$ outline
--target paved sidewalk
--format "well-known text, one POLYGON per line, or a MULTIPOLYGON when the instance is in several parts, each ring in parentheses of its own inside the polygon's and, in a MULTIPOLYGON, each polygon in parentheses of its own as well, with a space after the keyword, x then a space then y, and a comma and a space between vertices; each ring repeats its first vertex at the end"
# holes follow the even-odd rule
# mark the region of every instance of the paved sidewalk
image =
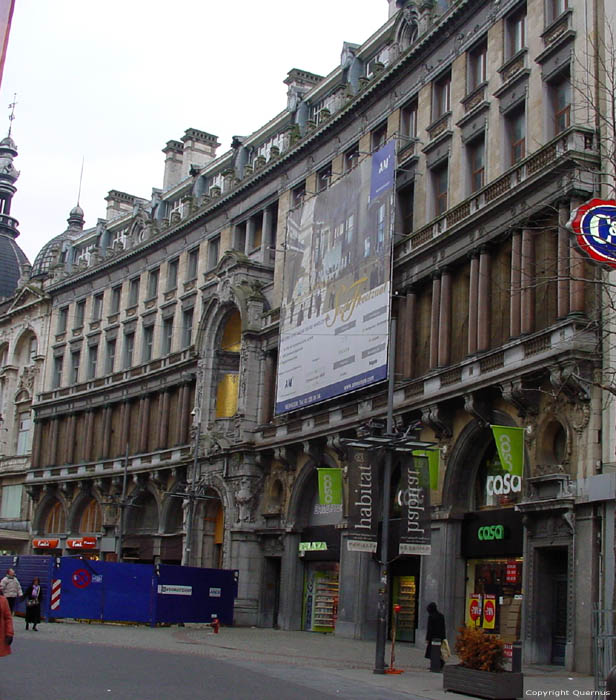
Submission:
MULTIPOLYGON (((442 690, 442 675, 428 671, 423 645, 396 644, 395 667, 404 671, 398 675, 375 675, 372 671, 374 665, 375 643, 371 641, 350 640, 327 634, 233 627, 222 627, 219 634, 214 634, 208 625, 190 623, 183 627, 176 626, 152 628, 132 625, 92 624, 65 621, 54 624, 43 624, 40 628, 42 634, 66 641, 157 649, 173 652, 203 655, 254 668, 258 666, 271 675, 277 676, 301 675, 303 671, 326 674, 330 677, 360 682, 374 688, 374 697, 379 700, 387 700, 388 692, 433 700, 453 700, 442 690)), ((525 696, 529 698, 580 697, 593 695, 594 682, 591 676, 566 672, 561 666, 528 666, 523 668, 525 696)), ((390 658, 390 644, 386 648, 386 663, 390 658)), ((458 662, 454 656, 449 663, 458 662)))

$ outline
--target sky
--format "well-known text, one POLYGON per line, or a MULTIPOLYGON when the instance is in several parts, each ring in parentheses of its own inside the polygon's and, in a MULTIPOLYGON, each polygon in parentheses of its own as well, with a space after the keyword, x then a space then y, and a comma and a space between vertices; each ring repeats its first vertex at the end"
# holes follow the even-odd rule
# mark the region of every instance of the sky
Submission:
POLYGON ((164 156, 161 150, 170 139, 179 140, 190 126, 219 136, 218 156, 230 149, 232 135, 249 135, 286 107, 286 87, 282 82, 293 67, 325 76, 339 64, 343 41, 362 43, 388 19, 388 0, 223 0, 16 0, 0 94, 0 136, 8 133, 10 105, 17 93, 12 135, 19 152, 14 165, 21 172, 10 212, 19 222, 19 245, 31 261, 46 242, 66 229, 68 215, 79 199, 89 227, 105 216, 105 197, 111 188, 149 199, 153 187, 162 187, 164 156))

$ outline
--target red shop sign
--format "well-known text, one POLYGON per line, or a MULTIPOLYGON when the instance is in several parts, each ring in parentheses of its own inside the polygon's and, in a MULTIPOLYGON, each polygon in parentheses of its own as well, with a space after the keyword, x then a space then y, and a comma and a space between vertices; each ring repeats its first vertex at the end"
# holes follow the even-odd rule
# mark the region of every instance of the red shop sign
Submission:
POLYGON ((518 579, 518 567, 516 562, 509 562, 506 566, 505 578, 507 583, 516 583, 518 579))
POLYGON ((49 539, 39 538, 37 539, 33 539, 32 544, 33 548, 48 549, 54 549, 58 547, 59 543, 59 539, 49 539))
POLYGON ((82 537, 80 538, 71 538, 67 539, 67 548, 74 549, 92 549, 96 548, 97 544, 97 537, 82 537))

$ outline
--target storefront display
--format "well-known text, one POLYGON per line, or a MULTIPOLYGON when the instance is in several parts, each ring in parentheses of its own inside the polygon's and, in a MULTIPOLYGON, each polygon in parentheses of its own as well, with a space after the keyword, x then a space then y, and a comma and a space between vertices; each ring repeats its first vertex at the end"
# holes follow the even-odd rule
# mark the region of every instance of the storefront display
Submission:
POLYGON ((337 563, 327 564, 323 563, 312 565, 307 569, 304 593, 303 622, 303 629, 307 631, 320 632, 334 632, 337 615, 339 595, 339 568, 337 563))
POLYGON ((392 583, 392 609, 391 614, 393 620, 394 608, 398 604, 400 607, 397 617, 397 623, 396 636, 397 640, 402 641, 415 642, 416 614, 416 581, 415 576, 394 576, 392 583))

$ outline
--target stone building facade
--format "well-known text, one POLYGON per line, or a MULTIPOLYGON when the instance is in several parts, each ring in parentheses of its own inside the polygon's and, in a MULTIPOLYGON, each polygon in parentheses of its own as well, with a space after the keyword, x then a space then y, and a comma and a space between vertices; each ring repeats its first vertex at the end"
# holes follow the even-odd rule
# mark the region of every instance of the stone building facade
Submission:
MULTIPOLYGON (((601 193, 602 154, 592 114, 575 103, 581 73, 577 61, 603 26, 602 3, 548 0, 421 2, 389 0, 389 20, 362 45, 344 44, 340 64, 325 78, 295 68, 287 74, 288 106, 253 135, 234 138, 230 150, 217 157, 217 137, 194 128, 166 144, 163 188, 144 200, 112 189, 106 219, 86 231, 79 212, 72 211, 68 229, 40 252, 31 272, 51 304, 44 385, 33 406, 36 423, 27 485, 33 501, 32 538, 59 553, 79 549, 104 558, 238 568, 237 623, 310 630, 325 628, 356 639, 374 636, 379 578, 377 555, 348 549, 349 455, 343 441, 386 415, 387 393, 383 382, 291 413, 274 414, 282 292, 289 248, 288 215, 340 181, 386 143, 395 141, 396 167, 392 313, 397 317, 393 414, 398 433, 420 424, 420 438, 438 445, 438 477, 431 491, 431 556, 397 556, 389 568, 393 596, 406 604, 406 641, 422 641, 427 601, 439 601, 451 631, 469 617, 468 602, 475 593, 498 600, 497 628, 504 636, 522 639, 526 662, 566 664, 571 670, 591 670, 590 602, 601 599, 601 505, 580 487, 602 472, 601 416, 604 397, 592 381, 601 359, 597 352, 600 271, 582 256, 565 226, 575 206, 601 193), (524 428, 525 472, 518 486, 495 488, 490 476, 498 458, 490 424, 524 428), (345 502, 341 519, 318 509, 317 468, 342 467, 345 502), (328 626, 314 616, 320 590, 335 608, 328 626), (486 542, 483 528, 504 535, 486 542)), ((394 466, 391 551, 397 551, 396 503, 401 455, 394 466)))

